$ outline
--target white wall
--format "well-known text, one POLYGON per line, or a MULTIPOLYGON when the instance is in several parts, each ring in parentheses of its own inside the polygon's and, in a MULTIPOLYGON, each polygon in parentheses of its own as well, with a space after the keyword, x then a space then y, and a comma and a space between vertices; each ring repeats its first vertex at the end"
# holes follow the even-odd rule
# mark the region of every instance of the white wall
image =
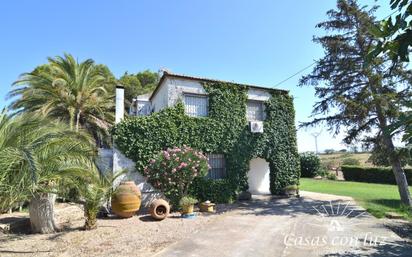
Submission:
POLYGON ((130 180, 134 181, 141 191, 142 195, 142 207, 148 207, 152 200, 163 197, 163 195, 152 187, 141 174, 135 171, 135 163, 131 160, 124 156, 119 150, 115 149, 99 149, 98 159, 96 164, 102 172, 113 172, 114 174, 123 170, 127 169, 128 172, 115 180, 112 187, 117 187, 121 181, 126 181, 130 180))
POLYGON ((248 91, 248 99, 251 100, 263 101, 267 101, 271 98, 271 94, 266 90, 262 89, 249 88, 248 91))
POLYGON ((269 167, 269 163, 265 160, 261 158, 255 158, 250 161, 250 169, 248 173, 248 179, 249 191, 253 194, 270 194, 270 188, 269 171, 270 171, 269 167))
MULTIPOLYGON (((179 99, 182 99, 184 93, 199 94, 203 95, 207 94, 206 90, 203 87, 201 82, 194 80, 179 78, 166 78, 163 82, 155 96, 152 100, 152 106, 154 106, 156 112, 168 106, 173 106, 177 103, 179 99)), ((267 90, 254 88, 248 88, 248 99, 252 100, 263 101, 267 101, 270 99, 271 95, 267 90)))
POLYGON ((154 112, 157 112, 169 106, 168 103, 168 97, 169 99, 168 92, 168 85, 167 80, 168 79, 164 80, 157 92, 155 96, 153 97, 151 101, 151 105, 154 110, 154 112))
POLYGON ((169 97, 168 102, 169 106, 172 106, 176 104, 179 100, 183 99, 183 93, 200 94, 204 95, 207 94, 207 93, 200 82, 192 80, 175 78, 168 78, 167 80, 169 91, 169 97))

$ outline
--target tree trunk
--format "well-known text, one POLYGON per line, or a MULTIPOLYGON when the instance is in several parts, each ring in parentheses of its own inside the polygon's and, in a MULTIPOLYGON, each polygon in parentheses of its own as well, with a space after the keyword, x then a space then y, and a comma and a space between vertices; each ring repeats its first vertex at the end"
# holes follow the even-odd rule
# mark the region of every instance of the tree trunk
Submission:
POLYGON ((29 211, 31 227, 33 233, 41 233, 43 234, 56 232, 59 229, 55 223, 54 216, 54 206, 56 195, 47 193, 41 193, 35 195, 31 200, 29 206, 29 211))
POLYGON ((407 206, 412 207, 412 201, 410 193, 406 176, 404 171, 401 165, 399 158, 396 154, 394 145, 390 136, 384 135, 383 137, 385 146, 389 150, 390 154, 389 158, 398 188, 401 200, 402 203, 407 206))
POLYGON ((85 206, 85 227, 84 225, 85 230, 89 230, 96 229, 97 227, 97 212, 96 212, 92 210, 87 210, 85 206))
POLYGON ((80 131, 79 130, 80 117, 81 111, 79 110, 76 115, 76 132, 80 131))
MULTIPOLYGON (((402 168, 399 157, 396 152, 392 139, 391 135, 387 134, 386 129, 387 131, 387 120, 382 109, 382 106, 378 103, 376 106, 377 115, 380 125, 382 131, 383 141, 385 147, 389 153, 389 161, 392 167, 392 171, 393 171, 398 188, 399 193, 402 204, 407 206, 412 207, 412 201, 408 186, 408 184, 404 170, 402 168)), ((374 94, 378 94, 376 90, 372 89, 374 94)))

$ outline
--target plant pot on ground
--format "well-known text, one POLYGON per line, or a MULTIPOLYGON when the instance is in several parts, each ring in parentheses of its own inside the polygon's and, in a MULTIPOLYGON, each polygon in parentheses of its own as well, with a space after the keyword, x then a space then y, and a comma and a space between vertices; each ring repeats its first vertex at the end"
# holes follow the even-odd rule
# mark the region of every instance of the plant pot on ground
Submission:
POLYGON ((113 212, 118 216, 122 218, 129 218, 133 216, 139 209, 141 204, 141 193, 139 189, 133 181, 127 181, 119 183, 120 184, 113 193, 111 203, 113 212))
POLYGON ((166 218, 169 214, 170 210, 170 206, 168 202, 162 199, 155 199, 151 204, 149 208, 150 216, 157 220, 162 220, 166 218))
POLYGON ((189 214, 193 213, 194 207, 194 205, 198 202, 197 199, 194 198, 189 196, 185 196, 183 197, 182 197, 179 203, 182 210, 182 214, 189 214))

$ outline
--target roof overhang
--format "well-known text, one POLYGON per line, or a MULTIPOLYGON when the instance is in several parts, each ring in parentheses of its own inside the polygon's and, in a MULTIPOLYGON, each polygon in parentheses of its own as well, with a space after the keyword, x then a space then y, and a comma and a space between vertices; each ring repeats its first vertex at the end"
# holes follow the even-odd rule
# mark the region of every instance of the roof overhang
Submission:
POLYGON ((279 92, 284 94, 288 94, 289 92, 288 90, 278 89, 259 86, 255 85, 239 83, 236 82, 219 80, 207 78, 197 77, 171 73, 166 71, 164 71, 162 76, 158 83, 158 84, 155 89, 151 95, 149 99, 151 101, 152 99, 157 93, 160 87, 164 81, 168 78, 173 78, 191 80, 199 82, 208 82, 217 83, 215 82, 228 83, 243 86, 245 86, 252 89, 264 90, 266 91, 279 92))

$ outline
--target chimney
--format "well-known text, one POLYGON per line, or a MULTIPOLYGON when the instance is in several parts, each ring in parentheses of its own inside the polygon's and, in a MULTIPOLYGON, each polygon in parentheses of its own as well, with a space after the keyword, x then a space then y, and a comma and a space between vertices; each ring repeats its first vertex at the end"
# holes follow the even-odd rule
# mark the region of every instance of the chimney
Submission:
POLYGON ((121 85, 116 85, 116 89, 115 108, 115 124, 119 123, 124 117, 124 87, 121 85))

